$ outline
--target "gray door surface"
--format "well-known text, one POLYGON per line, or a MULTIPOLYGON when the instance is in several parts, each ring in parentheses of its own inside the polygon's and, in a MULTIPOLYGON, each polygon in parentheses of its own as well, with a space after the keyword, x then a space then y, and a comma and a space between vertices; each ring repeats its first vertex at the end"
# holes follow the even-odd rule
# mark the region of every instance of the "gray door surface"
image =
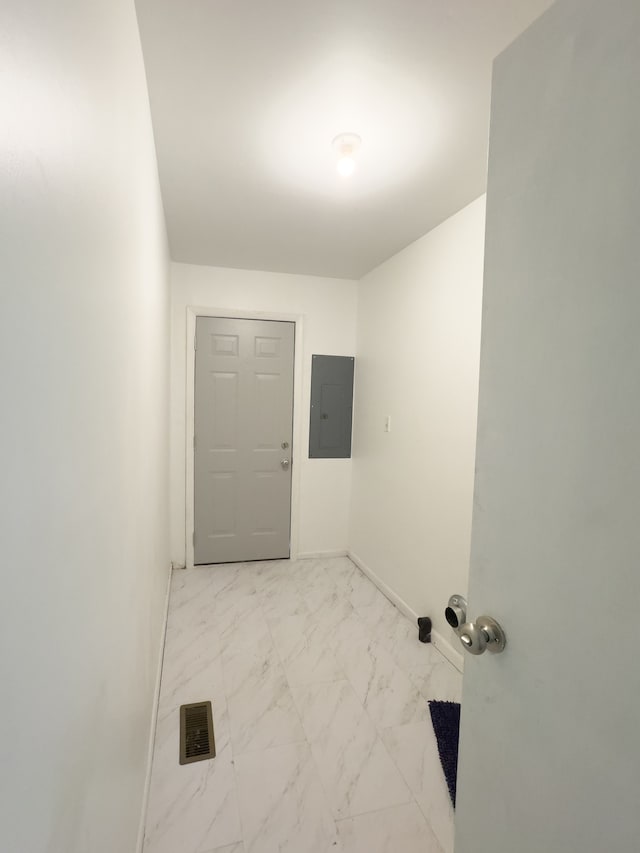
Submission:
POLYGON ((257 320, 199 317, 196 321, 194 475, 194 563, 199 564, 285 558, 290 554, 291 477, 294 351, 295 323, 257 320))
POLYGON ((465 657, 456 825, 456 853, 629 853, 640 850, 640 677, 637 612, 640 595, 640 5, 636 0, 561 0, 495 63, 492 103, 478 432, 469 595, 469 616, 491 615, 504 626, 508 642, 503 654, 465 657))

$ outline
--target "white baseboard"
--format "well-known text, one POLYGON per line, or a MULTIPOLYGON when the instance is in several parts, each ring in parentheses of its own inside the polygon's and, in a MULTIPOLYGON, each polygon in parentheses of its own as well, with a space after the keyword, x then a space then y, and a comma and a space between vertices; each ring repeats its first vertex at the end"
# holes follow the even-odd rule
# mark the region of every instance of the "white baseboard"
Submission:
POLYGON ((297 555, 296 559, 317 559, 341 557, 347 556, 348 554, 347 550, 334 550, 332 551, 302 552, 297 555))
POLYGON ((140 821, 136 846, 136 853, 142 853, 143 849, 146 819, 151 777, 157 719, 166 636, 172 572, 173 564, 169 570, 163 617, 160 638, 160 644, 151 718, 146 770, 141 809, 140 821))
POLYGON ((431 641, 433 645, 461 674, 464 670, 464 658, 461 652, 457 651, 453 645, 441 634, 436 630, 432 630, 431 641))
MULTIPOLYGON (((418 618, 418 614, 392 589, 352 551, 348 551, 348 556, 354 563, 400 611, 411 621, 415 624, 418 618)), ((434 648, 456 668, 461 672, 463 671, 463 655, 459 652, 437 631, 432 631, 431 640, 434 648)))
POLYGON ((393 590, 371 569, 354 553, 349 551, 348 556, 355 564, 378 588, 403 614, 413 622, 417 622, 418 614, 393 590))

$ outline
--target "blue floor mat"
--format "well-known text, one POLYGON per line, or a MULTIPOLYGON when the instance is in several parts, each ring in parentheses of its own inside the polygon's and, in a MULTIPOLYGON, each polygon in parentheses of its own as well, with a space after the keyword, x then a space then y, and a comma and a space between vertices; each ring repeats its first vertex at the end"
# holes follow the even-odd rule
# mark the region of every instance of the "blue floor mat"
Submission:
POLYGON ((452 803, 455 809, 456 796, 458 752, 460 717, 460 704, 453 702, 429 700, 429 707, 433 726, 437 741, 439 754, 450 795, 452 803))

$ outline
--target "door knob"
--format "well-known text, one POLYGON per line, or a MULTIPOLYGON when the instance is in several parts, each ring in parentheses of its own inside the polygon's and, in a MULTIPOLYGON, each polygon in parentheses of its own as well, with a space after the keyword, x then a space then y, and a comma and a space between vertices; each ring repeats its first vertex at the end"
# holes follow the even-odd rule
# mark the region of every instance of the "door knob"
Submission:
POLYGON ((491 617, 484 615, 473 621, 467 621, 467 601, 462 595, 452 595, 445 610, 445 617, 448 623, 455 631, 459 638, 464 649, 474 655, 479 655, 488 650, 493 653, 498 653, 504 650, 506 642, 504 631, 497 621, 491 617))
POLYGON ((281 460, 281 466, 285 469, 287 469, 290 463, 290 460, 285 458, 281 460))
POLYGON ((498 653, 504 650, 506 642, 504 631, 496 620, 488 616, 481 616, 474 622, 468 622, 461 625, 457 632, 464 649, 474 655, 481 655, 487 650, 493 653, 498 653))

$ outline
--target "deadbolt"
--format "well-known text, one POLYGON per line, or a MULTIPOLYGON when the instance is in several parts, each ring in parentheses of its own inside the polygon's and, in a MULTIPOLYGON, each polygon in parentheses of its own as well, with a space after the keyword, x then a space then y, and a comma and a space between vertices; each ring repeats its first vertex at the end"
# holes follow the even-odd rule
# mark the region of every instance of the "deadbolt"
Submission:
POLYGON ((281 447, 282 449, 286 449, 289 447, 289 443, 287 441, 283 441, 285 442, 282 442, 281 447))
POLYGON ((455 594, 451 596, 448 602, 448 606, 445 610, 445 617, 449 625, 457 632, 462 624, 466 622, 467 601, 463 596, 455 594))

